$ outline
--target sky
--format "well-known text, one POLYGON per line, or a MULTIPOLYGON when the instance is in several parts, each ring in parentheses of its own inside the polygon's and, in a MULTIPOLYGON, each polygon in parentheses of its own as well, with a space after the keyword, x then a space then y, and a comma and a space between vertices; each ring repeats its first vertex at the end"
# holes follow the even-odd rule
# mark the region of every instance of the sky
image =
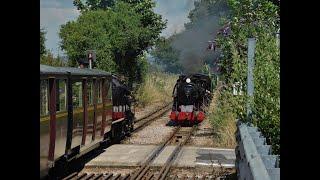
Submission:
POLYGON ((45 44, 47 49, 49 49, 56 57, 58 54, 62 55, 63 53, 60 48, 59 45, 60 39, 58 34, 59 32, 60 26, 71 20, 75 20, 79 15, 80 13, 73 5, 73 1, 71 0, 40 0, 40 27, 45 28, 46 32, 47 30, 46 37, 46 42, 45 44))
MULTIPOLYGON (((59 44, 60 40, 58 33, 61 25, 69 21, 76 20, 80 13, 73 4, 73 0, 40 0, 40 27, 46 29, 46 48, 49 49, 55 56, 59 55, 57 54, 64 55, 64 53, 60 48, 59 44)), ((167 37, 171 35, 175 32, 180 32, 184 28, 184 23, 188 22, 187 16, 189 11, 194 7, 193 4, 194 0, 155 0, 156 2, 155 12, 162 15, 164 19, 168 19, 167 27, 160 35, 167 37)))

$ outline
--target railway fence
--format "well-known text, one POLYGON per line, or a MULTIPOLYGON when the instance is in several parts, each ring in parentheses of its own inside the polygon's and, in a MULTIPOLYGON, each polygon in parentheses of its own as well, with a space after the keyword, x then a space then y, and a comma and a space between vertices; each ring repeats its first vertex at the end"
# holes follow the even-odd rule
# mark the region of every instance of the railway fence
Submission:
POLYGON ((236 139, 238 144, 235 150, 236 152, 236 162, 235 164, 237 172, 237 176, 239 180, 280 180, 280 159, 278 155, 273 155, 271 146, 266 144, 266 139, 257 128, 251 124, 238 121, 237 126, 236 139))

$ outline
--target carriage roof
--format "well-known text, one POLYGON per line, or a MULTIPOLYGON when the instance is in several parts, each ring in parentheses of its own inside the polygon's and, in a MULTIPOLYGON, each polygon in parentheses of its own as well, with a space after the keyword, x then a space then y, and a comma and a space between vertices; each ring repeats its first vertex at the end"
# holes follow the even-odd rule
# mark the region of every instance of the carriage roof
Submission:
POLYGON ((87 69, 85 68, 83 69, 71 67, 56 67, 45 65, 41 65, 40 63, 40 75, 67 75, 69 72, 71 75, 82 76, 111 76, 111 73, 106 72, 102 70, 94 69, 87 69))

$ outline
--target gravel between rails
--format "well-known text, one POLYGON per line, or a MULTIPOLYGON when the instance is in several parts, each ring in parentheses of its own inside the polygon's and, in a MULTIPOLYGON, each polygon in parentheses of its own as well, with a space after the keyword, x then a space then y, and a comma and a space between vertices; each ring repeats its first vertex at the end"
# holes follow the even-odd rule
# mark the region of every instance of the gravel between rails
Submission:
POLYGON ((205 120, 201 122, 198 126, 197 130, 193 133, 186 145, 190 146, 190 145, 194 146, 211 147, 215 147, 215 144, 213 140, 213 130, 209 121, 210 120, 205 119, 205 120))
POLYGON ((173 131, 175 127, 171 126, 166 126, 166 125, 169 121, 169 115, 170 111, 163 116, 150 123, 150 124, 139 131, 135 133, 134 133, 129 137, 122 141, 123 144, 159 144, 163 142, 170 136, 173 131))
POLYGON ((205 176, 203 175, 213 178, 221 177, 221 176, 230 174, 235 173, 235 169, 229 168, 230 169, 224 168, 174 168, 169 172, 169 176, 175 174, 177 174, 179 178, 186 176, 190 178, 193 176, 200 177, 205 176))
POLYGON ((158 103, 154 103, 149 105, 145 107, 143 107, 135 108, 135 118, 138 119, 139 119, 146 115, 151 113, 155 110, 160 108, 167 104, 169 102, 156 102, 158 103))
POLYGON ((97 173, 95 174, 102 173, 104 174, 109 173, 113 173, 114 175, 117 174, 122 174, 122 175, 131 173, 137 170, 137 167, 127 168, 122 168, 118 167, 120 168, 110 167, 86 167, 78 174, 86 173, 88 174, 93 173, 97 173))

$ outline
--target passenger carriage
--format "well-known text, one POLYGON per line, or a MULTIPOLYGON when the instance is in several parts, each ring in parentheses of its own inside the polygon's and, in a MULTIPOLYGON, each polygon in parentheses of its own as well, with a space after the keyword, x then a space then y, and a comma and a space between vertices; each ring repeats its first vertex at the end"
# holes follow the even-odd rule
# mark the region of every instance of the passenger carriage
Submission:
POLYGON ((103 142, 120 139, 129 134, 133 129, 133 123, 134 115, 131 104, 132 98, 128 89, 119 81, 117 77, 105 71, 94 69, 85 69, 66 67, 53 67, 44 65, 40 65, 40 177, 46 176, 49 170, 54 167, 59 163, 66 163, 84 154, 97 147, 103 142))

